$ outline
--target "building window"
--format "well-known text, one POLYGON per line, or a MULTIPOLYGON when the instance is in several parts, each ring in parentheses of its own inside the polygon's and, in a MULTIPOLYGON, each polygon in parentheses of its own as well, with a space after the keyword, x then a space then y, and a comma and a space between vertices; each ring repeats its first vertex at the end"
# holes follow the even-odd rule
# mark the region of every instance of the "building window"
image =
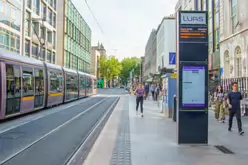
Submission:
POLYGON ((214 16, 214 26, 215 28, 219 28, 220 26, 220 14, 218 11, 214 16))
POLYGON ((50 63, 51 63, 51 59, 52 55, 51 57, 51 51, 47 51, 47 60, 46 61, 50 63))
POLYGON ((53 51, 52 59, 52 63, 55 64, 55 53, 53 51))
POLYGON ((48 21, 51 26, 52 24, 52 11, 49 9, 47 13, 47 23, 48 21))
POLYGON ((219 49, 219 42, 220 38, 219 29, 218 29, 216 30, 215 31, 215 49, 219 49))
POLYGON ((38 16, 39 14, 39 2, 41 1, 37 0, 32 0, 32 6, 33 12, 37 14, 38 16))
POLYGON ((38 58, 38 45, 33 43, 32 48, 32 55, 34 58, 38 58))
POLYGON ((50 0, 50 5, 53 9, 53 0, 50 0))
POLYGON ((40 58, 40 60, 44 61, 45 57, 45 50, 46 49, 42 48, 40 58))
POLYGON ((46 6, 43 2, 41 5, 41 19, 42 17, 45 21, 46 15, 46 6))
POLYGON ((54 6, 53 7, 56 12, 56 4, 57 6, 56 0, 54 0, 54 6))
POLYGON ((5 5, 6 5, 4 1, 0 0, 0 13, 5 13, 5 5))
POLYGON ((31 9, 31 0, 26 0, 26 4, 29 9, 31 9))
POLYGON ((45 39, 45 29, 44 28, 40 28, 40 37, 43 39, 45 39))
POLYGON ((65 66, 66 68, 70 68, 70 53, 67 51, 65 51, 65 66))
POLYGON ((236 71, 237 77, 242 77, 242 58, 241 53, 241 49, 238 45, 238 47, 236 47, 235 52, 236 63, 236 67, 237 73, 236 71))
POLYGON ((11 15, 10 16, 11 20, 9 21, 14 22, 15 22, 17 18, 17 14, 16 16, 17 13, 15 8, 11 7, 11 15))
POLYGON ((57 15, 53 14, 53 27, 56 28, 56 16, 57 15))
POLYGON ((56 49, 56 33, 54 31, 53 36, 53 49, 56 49))
POLYGON ((10 43, 11 51, 15 51, 16 45, 16 37, 13 36, 12 35, 10 41, 12 42, 10 43))
POLYGON ((47 41, 50 43, 52 43, 52 36, 53 38, 52 32, 47 32, 47 41))
POLYGON ((231 3, 231 8, 232 6, 231 11, 232 25, 232 32, 235 33, 236 31, 236 27, 238 22, 237 13, 237 0, 232 0, 231 3))
POLYGON ((26 16, 25 25, 25 32, 26 36, 30 36, 30 13, 28 12, 26 12, 26 16))

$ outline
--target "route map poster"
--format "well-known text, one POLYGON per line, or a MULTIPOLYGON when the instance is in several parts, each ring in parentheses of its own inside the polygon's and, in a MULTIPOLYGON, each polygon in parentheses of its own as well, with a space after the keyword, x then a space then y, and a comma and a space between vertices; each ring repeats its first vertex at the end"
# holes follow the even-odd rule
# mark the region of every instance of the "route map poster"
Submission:
POLYGON ((185 107, 205 107, 205 67, 203 66, 185 66, 183 67, 182 76, 182 106, 185 107))

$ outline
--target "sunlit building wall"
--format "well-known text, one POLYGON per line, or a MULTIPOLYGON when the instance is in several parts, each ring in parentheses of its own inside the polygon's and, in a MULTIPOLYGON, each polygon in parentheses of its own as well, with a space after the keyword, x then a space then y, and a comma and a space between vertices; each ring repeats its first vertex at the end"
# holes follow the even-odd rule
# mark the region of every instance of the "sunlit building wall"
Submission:
POLYGON ((172 69, 176 68, 176 63, 174 64, 170 64, 170 60, 171 60, 169 56, 170 53, 176 53, 176 18, 173 16, 169 16, 171 17, 164 17, 161 23, 158 27, 157 32, 156 41, 157 49, 156 47, 157 56, 156 61, 157 59, 156 66, 157 66, 156 71, 158 72, 163 68, 172 69))
POLYGON ((20 45, 21 45, 21 32, 22 28, 21 25, 22 19, 21 15, 22 7, 22 0, 12 0, 11 3, 8 1, 4 0, 0 0, 0 50, 2 49, 18 53, 20 53, 22 49, 20 45))
POLYGON ((58 1, 58 6, 60 6, 58 9, 58 43, 57 41, 58 49, 57 47, 58 55, 58 64, 64 67, 89 73, 91 73, 91 52, 90 54, 91 47, 91 30, 86 22, 72 2, 71 0, 58 1))
POLYGON ((157 33, 155 29, 153 29, 152 32, 151 32, 149 37, 145 48, 144 65, 144 79, 148 79, 148 76, 149 78, 151 73, 154 74, 156 73, 157 66, 156 61, 157 63, 156 58, 157 58, 156 49, 156 37, 157 33))
MULTIPOLYGON (((247 68, 248 62, 248 9, 247 11, 248 1, 246 0, 230 0, 228 1, 224 0, 220 0, 221 7, 220 14, 220 40, 221 68, 223 69, 222 78, 235 78, 248 77, 248 66, 247 68)), ((243 86, 248 86, 247 82, 242 85, 243 86)))
POLYGON ((57 47, 56 43, 57 39, 57 29, 56 31, 57 25, 57 0, 23 0, 23 10, 22 15, 23 19, 22 24, 23 22, 22 45, 23 51, 20 53, 23 55, 34 58, 51 63, 56 64, 57 56, 56 47, 57 47))

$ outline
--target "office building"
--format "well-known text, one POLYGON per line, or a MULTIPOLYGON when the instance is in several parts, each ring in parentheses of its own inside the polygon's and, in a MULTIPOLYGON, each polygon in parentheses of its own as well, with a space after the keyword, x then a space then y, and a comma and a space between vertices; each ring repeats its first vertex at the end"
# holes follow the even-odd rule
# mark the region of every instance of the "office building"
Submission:
POLYGON ((145 48, 144 66, 144 75, 143 80, 145 80, 149 78, 151 73, 154 74, 156 73, 157 65, 157 60, 156 62, 157 56, 156 52, 157 54, 156 48, 157 50, 156 39, 157 32, 154 28, 151 32, 145 48))
POLYGON ((91 30, 90 28, 74 5, 71 0, 61 0, 57 1, 59 7, 58 10, 58 20, 57 24, 59 28, 57 29, 58 33, 57 47, 58 55, 58 64, 67 68, 82 71, 87 73, 91 73, 91 66, 90 68, 91 62, 91 30))
POLYGON ((42 60, 51 63, 56 64, 57 56, 56 48, 57 48, 56 42, 57 40, 57 33, 56 29, 57 27, 56 23, 57 17, 57 0, 23 0, 23 16, 22 14, 23 19, 22 23, 23 27, 22 36, 23 36, 22 41, 22 50, 21 54, 30 57, 42 60))
POLYGON ((97 50, 100 54, 102 56, 106 56, 107 54, 106 55, 106 50, 103 45, 103 44, 98 43, 97 46, 92 46, 92 50, 97 50))
MULTIPOLYGON (((222 72, 221 74, 223 79, 230 78, 237 78, 244 79, 240 77, 247 77, 248 75, 247 65, 248 63, 248 9, 247 11, 248 1, 246 0, 229 0, 231 1, 222 0, 220 1, 221 6, 220 15, 220 44, 221 64, 222 72)), ((246 91, 248 83, 246 82, 241 86, 246 86, 246 91)), ((234 80, 237 81, 237 79, 234 80)))
POLYGON ((157 54, 156 63, 157 69, 156 67, 156 72, 158 72, 162 69, 164 68, 169 69, 175 69, 176 67, 176 24, 176 20, 174 16, 169 16, 171 17, 164 17, 162 21, 157 30, 156 42, 157 48, 156 47, 157 54))
POLYGON ((20 0, 11 0, 13 1, 0 0, 0 50, 2 49, 14 52, 19 53, 22 51, 21 44, 21 34, 22 28, 21 24, 22 20, 21 14, 22 8, 22 1, 20 0))
POLYGON ((98 50, 93 50, 92 48, 91 53, 91 74, 96 76, 98 80, 99 76, 99 75, 100 69, 99 71, 100 67, 100 52, 96 51, 98 50))

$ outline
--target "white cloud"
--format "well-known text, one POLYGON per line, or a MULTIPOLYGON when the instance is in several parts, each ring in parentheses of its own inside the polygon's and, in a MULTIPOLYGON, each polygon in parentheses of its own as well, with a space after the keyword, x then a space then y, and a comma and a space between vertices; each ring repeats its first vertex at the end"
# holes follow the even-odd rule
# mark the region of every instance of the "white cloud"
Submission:
POLYGON ((102 33, 97 24, 86 5, 84 0, 72 0, 72 1, 83 17, 91 28, 92 32, 92 45, 96 45, 98 41, 103 42, 108 54, 115 54, 120 59, 127 57, 136 56, 140 57, 144 55, 145 46, 151 31, 153 28, 156 29, 164 16, 169 16, 170 14, 174 14, 174 8, 178 0, 88 0, 88 4, 89 4, 97 19, 100 25, 104 32, 104 36, 102 33), (117 48, 117 51, 113 50, 117 48))

